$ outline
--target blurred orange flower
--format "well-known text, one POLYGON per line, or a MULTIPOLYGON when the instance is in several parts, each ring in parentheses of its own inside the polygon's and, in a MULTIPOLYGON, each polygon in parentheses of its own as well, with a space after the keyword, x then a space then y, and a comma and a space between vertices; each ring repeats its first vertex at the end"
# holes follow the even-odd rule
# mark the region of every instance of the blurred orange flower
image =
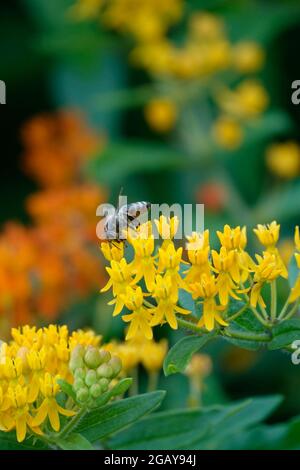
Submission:
POLYGON ((41 320, 52 321, 73 303, 95 290, 102 281, 104 274, 97 255, 98 250, 96 232, 96 207, 105 200, 105 191, 83 178, 83 165, 97 148, 102 144, 103 140, 87 127, 82 117, 72 111, 60 111, 55 114, 38 116, 25 125, 22 133, 25 146, 25 153, 23 159, 25 169, 43 188, 27 198, 26 207, 33 223, 29 228, 16 223, 8 223, 0 234, 0 326, 3 335, 9 327, 41 320))

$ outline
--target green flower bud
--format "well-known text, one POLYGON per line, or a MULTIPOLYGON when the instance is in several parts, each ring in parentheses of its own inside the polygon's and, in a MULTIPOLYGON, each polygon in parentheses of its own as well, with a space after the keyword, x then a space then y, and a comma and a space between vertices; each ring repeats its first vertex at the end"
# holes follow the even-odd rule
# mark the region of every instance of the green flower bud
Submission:
POLYGON ((90 368, 95 369, 101 364, 101 357, 100 352, 98 348, 92 346, 88 346, 88 347, 84 356, 84 360, 86 365, 90 368))
POLYGON ((97 372, 97 377, 100 378, 104 377, 107 378, 111 378, 114 374, 114 372, 111 366, 106 363, 105 363, 98 367, 97 372))
POLYGON ((108 364, 112 369, 113 371, 113 377, 115 377, 119 374, 122 369, 122 363, 121 359, 117 356, 113 356, 110 360, 108 364))
POLYGON ((84 381, 80 378, 76 378, 73 385, 73 388, 76 392, 83 387, 85 387, 85 385, 84 381))
POLYGON ((77 400, 82 403, 86 402, 89 398, 89 391, 87 387, 82 387, 77 391, 76 396, 77 400))
POLYGON ((85 374, 86 374, 84 369, 82 368, 77 368, 76 370, 75 368, 74 375, 75 379, 80 379, 84 380, 85 376, 85 374))
POLYGON ((95 370, 89 370, 86 375, 85 380, 86 385, 89 387, 90 387, 97 382, 97 375, 95 370))
POLYGON ((93 384, 90 389, 90 395, 94 398, 98 398, 102 393, 102 389, 100 385, 98 384, 93 384))
POLYGON ((102 392, 106 392, 108 390, 109 384, 109 380, 105 378, 101 378, 98 382, 98 384, 101 388, 102 392))
POLYGON ((73 371, 78 368, 82 368, 84 366, 83 359, 84 349, 82 345, 77 345, 72 352, 69 364, 70 370, 73 371))
POLYGON ((111 355, 108 351, 104 350, 101 350, 99 351, 101 360, 100 364, 106 363, 107 362, 111 359, 111 355))

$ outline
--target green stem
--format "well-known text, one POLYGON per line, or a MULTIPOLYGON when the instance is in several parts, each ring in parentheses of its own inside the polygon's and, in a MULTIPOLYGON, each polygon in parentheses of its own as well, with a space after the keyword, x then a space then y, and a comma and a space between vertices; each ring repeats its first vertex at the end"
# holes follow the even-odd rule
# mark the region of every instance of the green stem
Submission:
POLYGON ((241 332, 233 332, 231 331, 228 335, 225 329, 223 335, 228 337, 233 338, 244 340, 262 342, 267 342, 271 341, 271 337, 270 335, 266 333, 261 333, 241 332))
POLYGON ((248 303, 244 305, 239 311, 232 315, 227 318, 226 319, 227 322, 233 321, 234 320, 240 316, 249 306, 249 303, 248 303))
POLYGON ((206 334, 209 332, 202 328, 197 326, 196 324, 183 319, 177 317, 177 321, 179 326, 183 328, 185 328, 197 333, 206 334))
POLYGON ((148 385, 147 390, 148 392, 152 392, 156 390, 157 388, 159 375, 158 371, 150 371, 148 375, 148 385))
POLYGON ((129 396, 133 396, 137 395, 139 391, 138 376, 138 369, 139 368, 135 367, 134 368, 130 370, 130 375, 132 378, 133 379, 132 384, 129 390, 129 396))
POLYGON ((270 285, 271 293, 271 320, 274 322, 276 320, 277 312, 277 293, 276 280, 272 281, 270 285))
POLYGON ((266 320, 265 321, 254 307, 250 306, 250 308, 253 313, 259 322, 263 325, 268 328, 270 328, 270 325, 266 320))
POLYGON ((278 317, 278 320, 280 320, 284 317, 287 310, 290 304, 289 301, 289 297, 288 297, 278 317))
POLYGON ((59 439, 64 438, 76 428, 80 421, 85 415, 88 411, 86 408, 81 408, 79 412, 70 420, 57 436, 56 440, 59 444, 59 439))
POLYGON ((266 309, 261 305, 259 305, 260 310, 265 320, 268 320, 269 319, 266 309))
POLYGON ((285 321, 289 319, 296 313, 299 306, 299 302, 298 300, 290 311, 284 318, 283 321, 285 321))

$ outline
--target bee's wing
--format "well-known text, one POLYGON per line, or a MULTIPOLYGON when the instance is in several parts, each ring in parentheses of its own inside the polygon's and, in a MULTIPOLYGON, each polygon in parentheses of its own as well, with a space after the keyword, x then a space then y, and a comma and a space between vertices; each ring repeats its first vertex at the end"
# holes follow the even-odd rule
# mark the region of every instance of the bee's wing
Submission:
POLYGON ((134 218, 138 216, 147 212, 150 206, 150 203, 143 201, 140 202, 132 203, 128 205, 127 206, 127 215, 130 217, 134 218))

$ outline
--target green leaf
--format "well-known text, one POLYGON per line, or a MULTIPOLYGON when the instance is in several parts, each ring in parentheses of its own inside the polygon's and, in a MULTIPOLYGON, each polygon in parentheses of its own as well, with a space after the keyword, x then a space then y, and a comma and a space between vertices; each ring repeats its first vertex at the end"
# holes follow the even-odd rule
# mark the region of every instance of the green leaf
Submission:
POLYGON ((166 376, 176 373, 184 371, 191 359, 192 355, 208 343, 217 333, 207 333, 202 336, 198 336, 194 335, 185 337, 178 341, 169 351, 164 361, 164 372, 166 376))
POLYGON ((91 160, 87 168, 87 174, 98 182, 108 184, 118 182, 124 179, 126 176, 136 172, 155 172, 160 171, 165 168, 171 169, 179 168, 184 166, 184 156, 176 151, 165 145, 151 142, 135 140, 135 141, 107 144, 103 151, 95 158, 91 160))
POLYGON ((278 405, 282 398, 274 396, 272 397, 255 398, 227 405, 191 410, 180 410, 157 413, 141 420, 128 430, 112 438, 109 444, 112 449, 132 449, 155 450, 192 449, 221 448, 227 435, 237 435, 243 430, 258 423, 267 417, 278 405))
POLYGON ((19 443, 17 441, 15 432, 11 432, 7 433, 0 431, 0 450, 46 450, 50 448, 40 440, 31 438, 26 438, 23 442, 19 443))
POLYGON ((86 415, 78 426, 77 431, 87 439, 92 442, 102 439, 127 427, 159 406, 165 395, 165 391, 157 391, 117 401, 92 411, 86 415))
POLYGON ((125 378, 121 380, 112 388, 112 389, 102 394, 99 398, 95 400, 95 405, 99 407, 100 406, 102 406, 108 402, 111 398, 122 395, 128 390, 132 383, 132 378, 125 378))
POLYGON ((79 434, 75 433, 70 435, 64 439, 58 441, 57 443, 61 449, 66 450, 94 450, 94 448, 90 442, 84 437, 79 434))
MULTIPOLYGON (((268 334, 264 332, 264 329, 260 322, 258 321, 251 310, 247 309, 242 313, 240 317, 230 323, 228 327, 224 329, 224 339, 234 345, 245 349, 254 350, 258 350, 264 342, 269 340, 268 334)), ((229 314, 233 314, 236 312, 232 309, 229 314)), ((236 308, 241 306, 239 302, 236 308)))
POLYGON ((272 350, 284 348, 290 346, 294 340, 300 340, 300 318, 295 318, 285 321, 274 327, 272 331, 273 335, 272 341, 268 345, 268 349, 272 350))
POLYGON ((73 399, 76 404, 76 395, 71 384, 62 379, 58 379, 57 382, 59 385, 61 389, 65 394, 73 399))

